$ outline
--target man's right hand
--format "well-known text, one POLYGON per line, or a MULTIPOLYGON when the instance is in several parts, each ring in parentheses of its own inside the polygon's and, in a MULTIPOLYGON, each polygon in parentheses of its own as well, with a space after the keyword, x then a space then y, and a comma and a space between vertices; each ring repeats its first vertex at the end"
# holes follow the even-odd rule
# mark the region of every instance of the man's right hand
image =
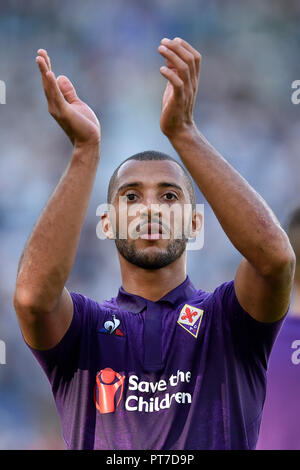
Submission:
POLYGON ((95 114, 90 107, 78 98, 74 87, 70 81, 66 76, 59 76, 57 79, 51 68, 51 62, 46 50, 39 48, 36 60, 41 73, 43 85, 48 104, 48 111, 58 123, 66 133, 75 147, 80 147, 88 145, 92 145, 96 146, 100 144, 101 130, 99 122, 95 114))

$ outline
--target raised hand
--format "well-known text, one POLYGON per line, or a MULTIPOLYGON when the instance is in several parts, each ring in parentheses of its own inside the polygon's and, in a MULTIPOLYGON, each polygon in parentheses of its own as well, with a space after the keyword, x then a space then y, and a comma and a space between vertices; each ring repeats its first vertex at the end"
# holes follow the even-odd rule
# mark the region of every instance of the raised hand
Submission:
POLYGON ((176 38, 172 40, 164 38, 158 48, 159 53, 166 59, 166 65, 160 68, 161 73, 168 81, 163 97, 162 104, 162 110, 160 122, 160 126, 163 133, 170 138, 176 134, 186 129, 194 126, 193 111, 198 87, 199 79, 201 56, 189 43, 180 38, 176 38))
POLYGON ((100 145, 101 130, 99 122, 95 114, 90 107, 78 98, 74 87, 69 79, 65 76, 60 76, 56 78, 51 68, 51 62, 46 50, 39 48, 36 60, 41 73, 43 86, 48 104, 48 111, 63 129, 66 133, 75 147, 79 147, 83 145, 100 145))

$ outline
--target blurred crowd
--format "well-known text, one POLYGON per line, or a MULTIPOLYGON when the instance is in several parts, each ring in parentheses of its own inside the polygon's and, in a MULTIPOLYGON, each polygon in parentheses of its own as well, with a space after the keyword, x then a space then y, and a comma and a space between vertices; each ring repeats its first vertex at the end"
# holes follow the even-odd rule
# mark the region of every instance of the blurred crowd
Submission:
MULTIPOLYGON (((295 0, 255 0, 250 2, 190 0, 186 2, 179 0, 114 0, 110 2, 69 0, 48 2, 39 0, 0 0, 0 79, 6 82, 6 105, 0 105, 0 338, 6 343, 6 365, 0 365, 0 449, 64 449, 57 415, 49 385, 42 371, 23 341, 14 310, 12 300, 18 263, 25 243, 38 217, 66 167, 72 151, 71 144, 48 113, 35 59, 37 49, 45 47, 50 55, 54 73, 66 75, 72 80, 80 97, 90 105, 100 119, 102 130, 101 159, 74 266, 66 287, 100 301, 116 295, 121 281, 114 243, 97 239, 96 228, 99 219, 96 215, 97 206, 105 202, 109 178, 116 166, 131 154, 150 149, 162 151, 179 158, 159 127, 161 101, 166 82, 158 70, 164 61, 157 51, 161 38, 180 36, 192 44, 202 55, 199 91, 195 109, 195 121, 205 136, 265 199, 283 225, 289 213, 300 201, 300 107, 291 103, 291 83, 300 78, 299 50, 300 40, 300 3, 295 0)), ((232 279, 241 256, 230 243, 198 189, 196 202, 205 204, 204 246, 202 250, 188 252, 188 274, 196 287, 211 290, 224 281, 232 279)))

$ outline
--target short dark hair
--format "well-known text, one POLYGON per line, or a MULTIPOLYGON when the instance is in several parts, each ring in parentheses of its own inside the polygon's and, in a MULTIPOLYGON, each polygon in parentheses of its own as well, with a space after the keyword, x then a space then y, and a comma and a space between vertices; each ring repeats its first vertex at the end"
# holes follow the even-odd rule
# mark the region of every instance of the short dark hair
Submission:
POLYGON ((110 179, 108 188, 107 197, 107 202, 110 204, 112 200, 113 194, 116 184, 118 172, 122 165, 131 160, 144 161, 154 160, 159 161, 168 160, 176 163, 181 169, 184 175, 185 180, 189 194, 191 203, 194 211, 196 204, 196 199, 194 185, 193 181, 190 175, 184 167, 172 157, 164 153, 152 150, 147 150, 133 155, 129 157, 121 163, 115 170, 110 179))

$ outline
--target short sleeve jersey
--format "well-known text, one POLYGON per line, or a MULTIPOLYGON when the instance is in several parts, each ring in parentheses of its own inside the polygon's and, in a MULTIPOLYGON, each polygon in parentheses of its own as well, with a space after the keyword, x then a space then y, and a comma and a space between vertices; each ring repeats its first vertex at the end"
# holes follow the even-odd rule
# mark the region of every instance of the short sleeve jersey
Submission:
POLYGON ((187 276, 185 281, 156 302, 128 293, 121 287, 116 298, 100 303, 81 294, 71 292, 75 311, 70 327, 60 342, 53 349, 41 351, 30 348, 48 377, 62 425, 63 435, 68 449, 143 450, 254 449, 256 445, 265 395, 267 362, 274 342, 284 319, 271 323, 262 323, 252 318, 239 304, 232 281, 224 283, 211 293, 196 289, 187 276))

